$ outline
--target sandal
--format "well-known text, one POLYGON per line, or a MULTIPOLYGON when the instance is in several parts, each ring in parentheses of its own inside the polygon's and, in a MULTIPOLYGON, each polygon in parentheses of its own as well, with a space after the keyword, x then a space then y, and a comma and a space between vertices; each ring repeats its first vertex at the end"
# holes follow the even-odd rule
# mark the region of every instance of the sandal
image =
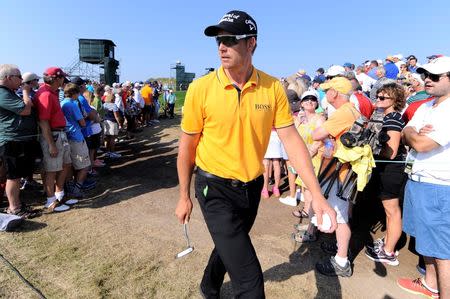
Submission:
POLYGON ((263 188, 261 192, 261 195, 263 199, 268 199, 270 196, 267 188, 263 188))
POLYGON ((36 210, 30 208, 24 205, 21 206, 21 207, 15 210, 12 210, 8 208, 6 211, 7 214, 11 215, 15 215, 22 218, 23 219, 28 219, 36 217, 40 215, 40 212, 36 210))
POLYGON ((294 210, 292 213, 293 216, 299 218, 309 218, 309 214, 303 209, 301 211, 299 210, 294 210))

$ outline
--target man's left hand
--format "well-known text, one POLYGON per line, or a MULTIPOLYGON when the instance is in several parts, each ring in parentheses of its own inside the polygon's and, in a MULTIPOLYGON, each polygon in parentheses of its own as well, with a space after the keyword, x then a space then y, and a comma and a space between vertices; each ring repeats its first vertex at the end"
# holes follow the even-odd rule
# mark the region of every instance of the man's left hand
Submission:
POLYGON ((327 233, 331 233, 335 231, 337 227, 336 212, 328 203, 324 197, 321 194, 314 197, 312 203, 312 207, 315 214, 317 218, 317 225, 319 229, 323 232, 327 233), (323 214, 328 214, 331 220, 331 227, 327 230, 322 230, 321 227, 323 221, 322 218, 323 214))

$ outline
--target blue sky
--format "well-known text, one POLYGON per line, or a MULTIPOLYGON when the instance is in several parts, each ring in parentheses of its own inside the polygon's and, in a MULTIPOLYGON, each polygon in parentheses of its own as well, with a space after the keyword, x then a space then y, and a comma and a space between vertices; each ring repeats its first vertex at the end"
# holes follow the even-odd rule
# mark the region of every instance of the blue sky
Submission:
POLYGON ((433 54, 450 54, 450 20, 448 16, 450 9, 450 1, 327 1, 238 1, 232 0, 219 2, 210 0, 188 1, 175 0, 167 1, 128 1, 122 2, 97 0, 59 1, 53 0, 43 1, 5 0, 0 3, 0 35, 2 42, 0 49, 0 63, 15 63, 24 71, 31 71, 41 74, 48 65, 69 66, 78 56, 78 38, 90 38, 111 39, 116 43, 116 59, 120 60, 121 80, 142 80, 152 77, 169 77, 171 64, 180 61, 186 65, 186 71, 195 72, 197 76, 202 75, 207 67, 217 67, 219 63, 216 44, 213 39, 203 36, 203 30, 207 25, 216 24, 223 14, 234 9, 247 11, 256 20, 259 32, 257 49, 254 56, 254 65, 270 74, 280 77, 290 75, 300 69, 305 69, 311 74, 317 68, 347 62, 358 64, 367 59, 383 59, 389 54, 415 54, 423 63, 426 56, 433 54))

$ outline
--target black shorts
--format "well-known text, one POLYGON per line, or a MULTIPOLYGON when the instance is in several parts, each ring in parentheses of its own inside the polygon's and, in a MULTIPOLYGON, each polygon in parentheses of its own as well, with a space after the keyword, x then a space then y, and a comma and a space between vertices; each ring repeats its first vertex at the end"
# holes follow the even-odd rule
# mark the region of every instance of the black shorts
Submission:
POLYGON ((142 113, 145 114, 150 114, 152 113, 154 109, 152 108, 154 108, 153 105, 145 105, 142 109, 142 113))
POLYGON ((383 200, 388 199, 399 198, 403 198, 404 190, 407 179, 407 175, 404 171, 406 166, 402 163, 378 163, 372 174, 371 184, 375 184, 377 192, 377 197, 383 200))
POLYGON ((96 149, 100 148, 101 144, 101 133, 99 133, 90 136, 86 138, 86 142, 88 149, 92 150, 96 150, 96 149))
POLYGON ((9 141, 2 147, 1 152, 0 158, 2 161, 3 166, 6 172, 6 178, 12 180, 21 178, 26 177, 32 173, 34 166, 34 160, 39 156, 39 152, 37 152, 36 141, 9 141))

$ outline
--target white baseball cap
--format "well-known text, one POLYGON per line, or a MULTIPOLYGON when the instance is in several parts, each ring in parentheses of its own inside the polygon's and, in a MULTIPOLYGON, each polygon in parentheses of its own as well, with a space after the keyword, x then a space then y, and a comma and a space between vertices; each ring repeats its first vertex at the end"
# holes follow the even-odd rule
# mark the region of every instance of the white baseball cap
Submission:
POLYGON ((343 66, 337 65, 333 65, 326 71, 325 76, 331 76, 344 75, 345 73, 345 68, 343 66))
POLYGON ((417 73, 422 74, 420 73, 428 72, 432 74, 436 74, 436 75, 445 73, 450 72, 450 57, 446 56, 444 56, 435 59, 428 63, 423 65, 417 69, 417 73))
POLYGON ((319 99, 318 93, 314 90, 308 89, 307 91, 303 92, 303 94, 301 95, 301 99, 302 101, 305 97, 309 96, 313 96, 317 99, 319 99))
POLYGON ((22 78, 24 83, 26 83, 34 80, 38 80, 42 77, 40 77, 34 73, 30 72, 26 72, 22 74, 22 78))

